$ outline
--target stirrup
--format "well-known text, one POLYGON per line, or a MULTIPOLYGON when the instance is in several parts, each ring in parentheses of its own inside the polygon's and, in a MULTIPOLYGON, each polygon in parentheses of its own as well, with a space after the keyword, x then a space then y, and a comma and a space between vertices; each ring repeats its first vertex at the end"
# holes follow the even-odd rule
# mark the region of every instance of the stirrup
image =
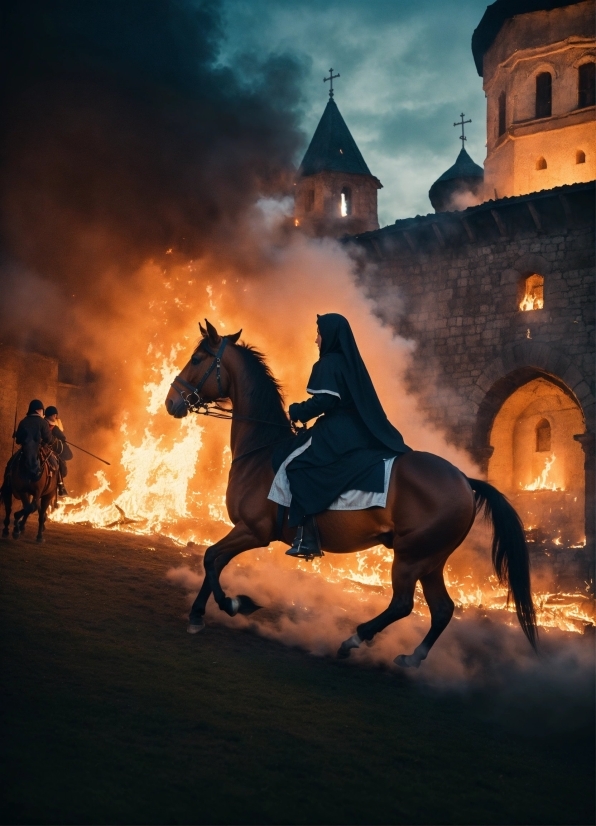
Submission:
POLYGON ((308 517, 304 524, 298 527, 294 542, 292 546, 285 554, 294 558, 301 558, 310 561, 316 557, 320 557, 325 556, 320 545, 320 540, 316 523, 314 517, 308 517), (312 531, 306 531, 305 537, 305 526, 309 519, 311 524, 307 527, 312 527, 312 531))

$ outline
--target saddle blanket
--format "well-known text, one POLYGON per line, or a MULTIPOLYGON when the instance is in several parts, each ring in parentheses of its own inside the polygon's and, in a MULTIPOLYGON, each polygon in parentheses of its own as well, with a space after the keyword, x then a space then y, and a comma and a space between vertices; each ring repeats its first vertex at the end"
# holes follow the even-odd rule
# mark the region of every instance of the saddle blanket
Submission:
MULTIPOLYGON (((385 507, 393 463, 396 457, 384 460, 385 470, 383 492, 375 492, 356 490, 349 490, 344 492, 335 500, 331 504, 328 509, 348 511, 365 509, 371 507, 385 507)), ((268 499, 282 506, 290 507, 292 497, 286 470, 288 464, 295 458, 305 451, 310 446, 312 439, 308 441, 289 455, 279 468, 277 472, 268 495, 268 499)))

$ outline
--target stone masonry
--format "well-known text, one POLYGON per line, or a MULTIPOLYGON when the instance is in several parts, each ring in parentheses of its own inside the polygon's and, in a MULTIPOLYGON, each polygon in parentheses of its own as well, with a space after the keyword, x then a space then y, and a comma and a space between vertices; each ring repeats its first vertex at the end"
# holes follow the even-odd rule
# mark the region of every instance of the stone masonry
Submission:
POLYGON ((584 416, 586 432, 579 439, 585 452, 587 554, 594 552, 594 422, 595 414, 594 357, 594 181, 485 203, 461 212, 441 213, 396 221, 394 225, 356 236, 351 240, 366 252, 361 278, 367 291, 377 300, 378 313, 402 336, 417 342, 408 379, 412 390, 418 393, 427 416, 445 431, 450 441, 467 450, 485 471, 492 451, 489 440, 492 423, 504 401, 520 386, 542 375, 558 385, 576 400, 584 416), (527 312, 518 309, 526 276, 536 272, 544 277, 544 308, 527 312))

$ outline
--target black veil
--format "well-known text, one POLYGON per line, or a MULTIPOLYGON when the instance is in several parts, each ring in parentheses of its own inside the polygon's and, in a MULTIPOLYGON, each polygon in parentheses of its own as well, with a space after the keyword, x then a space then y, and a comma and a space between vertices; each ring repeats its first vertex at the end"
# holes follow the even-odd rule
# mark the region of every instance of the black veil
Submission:
POLYGON ((346 318, 339 314, 330 313, 317 316, 319 331, 322 339, 319 362, 315 366, 323 369, 315 369, 309 383, 309 391, 324 392, 326 388, 314 386, 330 376, 324 366, 326 360, 335 369, 341 369, 342 377, 349 390, 357 410, 370 432, 384 445, 399 454, 411 450, 405 444, 403 438, 399 432, 389 421, 382 407, 367 369, 359 352, 352 330, 346 318), (333 358, 332 354, 340 354, 344 359, 333 358))

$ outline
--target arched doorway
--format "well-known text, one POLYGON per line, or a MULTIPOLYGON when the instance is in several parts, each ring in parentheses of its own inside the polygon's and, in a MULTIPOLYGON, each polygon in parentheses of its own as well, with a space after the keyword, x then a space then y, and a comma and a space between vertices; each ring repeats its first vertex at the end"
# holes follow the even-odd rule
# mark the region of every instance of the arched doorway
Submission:
POLYGON ((490 444, 493 450, 488 469, 488 479, 511 499, 527 529, 537 531, 541 537, 558 545, 569 547, 581 545, 585 540, 585 486, 584 455, 581 445, 574 437, 585 432, 585 426, 582 411, 572 395, 561 386, 545 377, 538 377, 520 386, 506 398, 494 418, 490 434, 490 444))

